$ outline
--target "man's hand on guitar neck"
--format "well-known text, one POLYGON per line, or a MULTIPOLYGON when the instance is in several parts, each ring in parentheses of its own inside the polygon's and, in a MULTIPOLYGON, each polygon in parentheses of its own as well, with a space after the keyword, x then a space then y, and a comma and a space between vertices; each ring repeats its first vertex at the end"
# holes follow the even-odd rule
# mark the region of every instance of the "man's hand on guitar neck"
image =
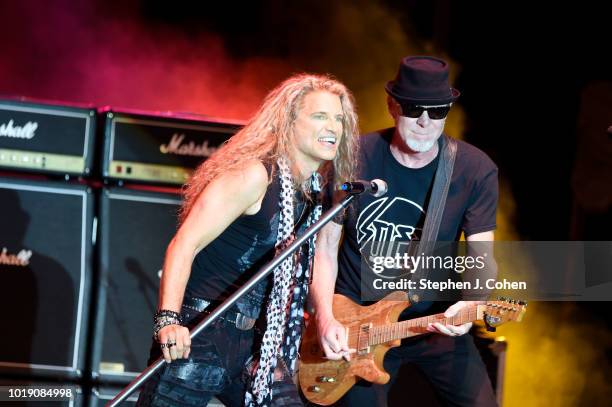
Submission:
POLYGON ((355 349, 349 349, 348 340, 346 333, 346 328, 332 316, 317 318, 316 321, 320 344, 325 353, 325 357, 331 360, 339 360, 343 358, 349 361, 351 353, 355 353, 355 349))
MULTIPOLYGON (((469 331, 472 326, 472 322, 469 322, 462 325, 457 326, 446 324, 446 325, 439 323, 433 323, 428 325, 427 330, 430 332, 437 333, 449 336, 460 336, 465 334, 469 331)), ((480 304, 484 304, 484 301, 458 301, 447 309, 443 315, 447 318, 453 317, 462 309, 471 305, 480 304)))
MULTIPOLYGON (((476 245, 468 245, 468 253, 473 254, 475 249, 480 254, 489 252, 491 254, 488 258, 487 265, 487 270, 492 273, 491 277, 496 278, 497 267, 493 255, 494 231, 487 231, 466 236, 467 242, 480 242, 476 245)), ((431 332, 443 334, 449 336, 460 336, 466 334, 472 326, 472 321, 458 326, 438 323, 429 324, 427 330, 431 332)), ((458 301, 447 309, 444 314, 447 319, 455 315, 462 309, 471 305, 480 304, 485 304, 485 301, 458 301)))

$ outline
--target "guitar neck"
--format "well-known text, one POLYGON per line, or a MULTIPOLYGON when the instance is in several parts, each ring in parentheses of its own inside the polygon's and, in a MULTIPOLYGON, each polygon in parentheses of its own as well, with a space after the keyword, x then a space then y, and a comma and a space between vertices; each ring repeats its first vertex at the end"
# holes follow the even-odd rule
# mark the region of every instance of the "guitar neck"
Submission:
POLYGON ((478 320, 483 318, 484 306, 473 305, 460 310, 455 316, 448 318, 444 317, 443 313, 408 320, 379 326, 371 327, 369 331, 369 345, 371 346, 428 333, 426 329, 429 324, 438 322, 444 325, 460 325, 478 320))

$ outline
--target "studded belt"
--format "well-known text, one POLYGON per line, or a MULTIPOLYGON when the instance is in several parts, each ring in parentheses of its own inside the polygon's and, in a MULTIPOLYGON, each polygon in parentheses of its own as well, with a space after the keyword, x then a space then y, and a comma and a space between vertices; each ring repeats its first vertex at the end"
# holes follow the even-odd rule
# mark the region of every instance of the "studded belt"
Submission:
MULTIPOLYGON (((235 325, 238 330, 251 330, 255 325, 256 319, 248 317, 242 313, 229 310, 218 318, 235 325)), ((219 304, 214 304, 210 301, 204 299, 193 297, 184 297, 183 306, 187 308, 201 313, 210 314, 212 310, 206 310, 211 304, 216 305, 219 304)))

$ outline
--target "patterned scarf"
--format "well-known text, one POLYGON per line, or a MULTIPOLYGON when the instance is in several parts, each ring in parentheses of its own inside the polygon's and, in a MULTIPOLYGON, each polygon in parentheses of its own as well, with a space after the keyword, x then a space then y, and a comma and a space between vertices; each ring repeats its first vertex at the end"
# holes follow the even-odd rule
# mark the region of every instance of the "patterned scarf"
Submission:
MULTIPOLYGON (((245 405, 249 407, 271 407, 272 395, 271 387, 278 358, 283 358, 287 365, 290 374, 294 374, 300 342, 303 319, 303 311, 308 291, 308 285, 310 278, 310 261, 314 253, 316 234, 308 241, 308 258, 304 259, 300 250, 293 256, 288 256, 273 272, 273 285, 267 305, 267 326, 261 343, 259 363, 250 387, 245 396, 245 405)), ((280 195, 280 214, 275 253, 278 255, 295 240, 293 199, 294 195, 293 182, 289 165, 285 158, 279 158, 278 163, 281 188, 280 195)), ((306 225, 308 227, 316 222, 321 214, 321 207, 318 197, 320 190, 320 181, 318 173, 313 173, 310 182, 310 190, 316 200, 315 206, 309 215, 306 225)))

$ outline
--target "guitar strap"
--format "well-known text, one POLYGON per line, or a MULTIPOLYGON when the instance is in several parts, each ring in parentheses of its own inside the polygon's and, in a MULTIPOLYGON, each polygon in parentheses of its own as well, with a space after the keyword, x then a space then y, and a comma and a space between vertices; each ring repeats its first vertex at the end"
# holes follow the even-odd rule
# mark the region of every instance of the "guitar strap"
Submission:
MULTIPOLYGON (((430 197, 418 252, 427 255, 434 249, 446 203, 448 192, 452 177, 457 149, 457 142, 453 138, 443 135, 439 163, 435 175, 431 195, 430 197)), ((410 290, 408 294, 411 302, 418 302, 420 298, 416 291, 410 290)), ((412 275, 414 279, 419 270, 412 275)))

